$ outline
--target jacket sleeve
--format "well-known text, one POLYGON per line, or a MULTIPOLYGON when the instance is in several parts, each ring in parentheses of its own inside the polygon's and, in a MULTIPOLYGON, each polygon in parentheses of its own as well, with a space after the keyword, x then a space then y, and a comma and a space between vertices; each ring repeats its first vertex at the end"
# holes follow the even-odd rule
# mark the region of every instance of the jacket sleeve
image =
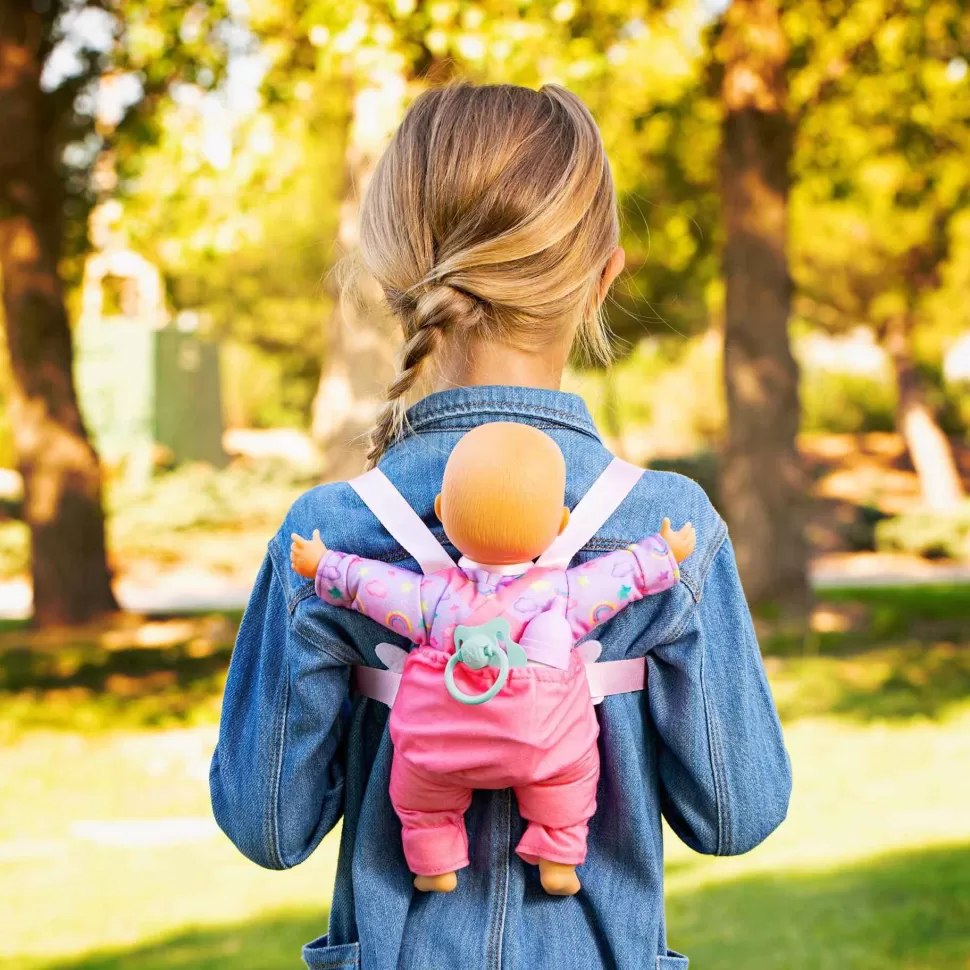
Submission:
POLYGON ((725 539, 713 559, 699 602, 689 611, 680 634, 647 654, 649 708, 657 733, 662 812, 673 830, 692 848, 705 854, 728 855, 742 854, 762 842, 786 817, 791 789, 791 767, 729 539, 725 539))
POLYGON ((225 690, 217 747, 210 767, 210 793, 215 818, 224 832, 243 854, 263 867, 283 870, 305 860, 339 819, 343 809, 344 767, 340 743, 342 728, 341 708, 348 695, 350 667, 327 651, 325 643, 312 643, 293 628, 287 597, 268 554, 259 573, 236 640, 225 690))

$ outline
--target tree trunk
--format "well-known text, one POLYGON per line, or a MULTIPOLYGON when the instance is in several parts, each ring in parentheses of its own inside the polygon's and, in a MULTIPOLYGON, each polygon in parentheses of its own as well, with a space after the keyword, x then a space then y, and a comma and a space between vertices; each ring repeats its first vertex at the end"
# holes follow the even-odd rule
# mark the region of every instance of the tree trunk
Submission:
MULTIPOLYGON (((378 310, 379 293, 375 293, 367 280, 362 280, 357 299, 341 302, 337 277, 330 273, 333 310, 326 324, 326 356, 313 406, 312 433, 324 456, 323 480, 341 480, 356 476, 364 469, 369 448, 368 434, 383 403, 386 385, 392 380, 394 369, 394 342, 385 316, 378 310)), ((347 119, 344 194, 340 211, 338 239, 346 259, 354 259, 357 251, 359 203, 390 131, 399 119, 403 84, 399 95, 394 75, 389 76, 382 87, 363 88, 352 97, 352 116, 347 119)))
POLYGON ((44 25, 33 4, 6 3, 0 17, 0 267, 2 271, 4 321, 13 377, 11 412, 19 466, 24 482, 24 518, 30 528, 35 624, 43 626, 81 622, 116 609, 106 558, 104 520, 101 505, 101 474, 98 459, 82 424, 73 383, 71 338, 58 269, 62 224, 62 190, 57 171, 56 123, 40 85, 44 25))
POLYGON ((913 362, 911 342, 911 320, 898 319, 893 321, 887 332, 887 348, 894 365, 898 392, 897 427, 905 442, 918 478, 924 504, 933 511, 948 511, 964 500, 965 495, 950 443, 937 422, 934 414, 927 402, 923 384, 913 362))
POLYGON ((804 533, 807 481, 795 442, 799 424, 798 369, 790 348, 787 328, 792 293, 787 260, 787 211, 793 127, 787 113, 786 65, 788 50, 776 3, 771 0, 736 0, 727 11, 719 44, 724 70, 721 93, 724 114, 721 159, 722 203, 726 236, 724 266, 726 288, 724 360, 728 429, 719 487, 747 596, 753 604, 778 603, 799 612, 807 604, 807 548, 804 533))

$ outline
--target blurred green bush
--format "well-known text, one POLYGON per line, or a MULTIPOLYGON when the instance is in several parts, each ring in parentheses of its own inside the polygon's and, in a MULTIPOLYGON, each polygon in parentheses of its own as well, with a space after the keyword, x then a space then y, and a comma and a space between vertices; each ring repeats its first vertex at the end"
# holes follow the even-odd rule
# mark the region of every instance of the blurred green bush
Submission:
POLYGON ((848 433, 891 431, 895 429, 896 389, 893 382, 871 376, 850 373, 827 371, 820 368, 806 368, 802 371, 800 390, 802 410, 801 429, 805 432, 848 433))
POLYGON ((905 552, 929 558, 944 558, 970 561, 970 499, 948 513, 933 511, 916 511, 885 520, 876 525, 876 542, 878 550, 905 552))
MULTIPOLYGON (((225 468, 217 470, 204 463, 187 464, 170 471, 158 472, 147 488, 135 488, 124 479, 109 480, 106 490, 107 525, 110 556, 114 568, 121 573, 135 561, 171 567, 188 562, 201 569, 244 572, 260 561, 268 541, 297 497, 318 482, 315 468, 302 468, 286 461, 237 459, 225 468)), ((17 521, 0 522, 0 579, 23 575, 29 571, 29 533, 26 525, 17 521)))

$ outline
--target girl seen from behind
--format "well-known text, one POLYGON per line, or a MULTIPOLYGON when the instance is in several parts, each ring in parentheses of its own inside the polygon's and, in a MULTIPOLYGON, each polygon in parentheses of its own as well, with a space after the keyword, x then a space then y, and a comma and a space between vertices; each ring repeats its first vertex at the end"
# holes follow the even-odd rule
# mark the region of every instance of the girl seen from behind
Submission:
MULTIPOLYGON (((308 967, 362 967, 366 970, 497 967, 684 970, 688 960, 668 947, 663 912, 661 816, 696 851, 725 855, 745 852, 765 838, 786 816, 791 781, 789 764, 725 526, 697 484, 676 474, 636 472, 615 511, 567 553, 574 568, 659 532, 663 518, 694 524, 696 545, 672 587, 615 612, 597 629, 602 664, 636 660, 646 677, 642 689, 609 695, 596 709, 600 767, 579 892, 564 897, 545 894, 536 869, 514 852, 528 827, 509 789, 476 791, 464 816, 469 861, 452 893, 418 893, 401 847, 401 826, 389 796, 393 755, 386 705, 360 692, 360 671, 384 668, 376 650, 389 633, 367 616, 316 596, 314 582, 290 567, 290 535, 320 533, 327 547, 414 571, 421 564, 382 526, 354 486, 337 482, 313 489, 295 503, 268 549, 233 654, 210 779, 214 812, 223 829, 246 856, 271 869, 301 863, 342 818, 341 845, 327 933, 303 950, 308 967)), ((403 329, 400 367, 375 430, 370 458, 449 557, 458 558, 434 512, 449 453, 468 431, 496 421, 530 425, 552 438, 565 460, 565 505, 573 511, 613 462, 580 398, 558 390, 567 359, 575 343, 602 361, 610 355, 599 309, 623 262, 612 179, 598 130, 580 99, 559 87, 461 86, 429 91, 413 104, 374 173, 361 209, 361 256, 403 329), (407 400, 425 383, 437 389, 407 409, 407 400)))

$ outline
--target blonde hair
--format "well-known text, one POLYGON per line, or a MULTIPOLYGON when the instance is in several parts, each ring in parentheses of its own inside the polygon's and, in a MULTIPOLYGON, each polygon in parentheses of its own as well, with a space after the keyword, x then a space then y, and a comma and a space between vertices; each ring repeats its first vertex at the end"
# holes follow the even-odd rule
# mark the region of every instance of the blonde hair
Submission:
POLYGON ((601 276, 619 237, 615 192, 600 134, 588 109, 574 94, 554 85, 535 90, 509 85, 459 85, 429 90, 414 101, 373 173, 360 213, 360 252, 364 266, 381 286, 389 308, 400 320, 404 335, 397 375, 387 389, 387 402, 372 433, 369 460, 374 465, 402 429, 407 395, 443 340, 458 336, 498 341, 521 349, 542 350, 567 326, 576 326, 578 340, 592 357, 605 362, 611 357, 608 335, 600 317, 598 294, 601 276))

